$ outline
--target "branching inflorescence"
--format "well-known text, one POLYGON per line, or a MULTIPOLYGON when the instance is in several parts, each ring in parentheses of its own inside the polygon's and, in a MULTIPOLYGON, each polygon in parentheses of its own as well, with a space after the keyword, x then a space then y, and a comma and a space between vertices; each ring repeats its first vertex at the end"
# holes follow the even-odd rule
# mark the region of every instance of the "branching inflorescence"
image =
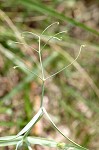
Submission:
MULTIPOLYGON (((60 73, 74 63, 78 58, 80 54, 82 49, 85 45, 81 45, 79 51, 78 55, 77 56, 74 60, 73 62, 72 62, 68 65, 51 75, 45 78, 44 69, 42 59, 42 52, 43 50, 46 46, 50 40, 54 39, 58 40, 62 40, 62 36, 61 38, 59 38, 56 36, 67 32, 68 31, 62 31, 50 37, 49 38, 42 48, 41 47, 41 38, 44 34, 46 30, 52 26, 57 24, 58 26, 59 22, 55 22, 50 25, 39 35, 36 34, 31 32, 24 32, 22 33, 22 37, 24 37, 24 34, 32 34, 38 41, 38 50, 30 46, 28 46, 34 50, 34 51, 38 53, 40 65, 41 72, 41 76, 40 76, 34 72, 33 72, 27 68, 26 67, 23 69, 27 69, 30 72, 36 76, 41 80, 42 80, 42 87, 41 102, 39 110, 37 113, 30 121, 17 135, 12 138, 4 138, 0 139, 0 142, 6 142, 12 140, 12 141, 16 139, 21 136, 22 136, 22 139, 18 142, 16 146, 16 150, 23 144, 25 143, 27 146, 29 150, 31 150, 30 144, 28 140, 27 141, 27 137, 32 127, 41 119, 44 114, 45 114, 48 119, 54 128, 62 135, 67 139, 74 145, 75 145, 76 148, 83 149, 87 149, 85 148, 84 148, 70 139, 70 138, 64 135, 65 134, 61 132, 57 127, 50 117, 43 105, 44 89, 46 80, 47 80, 55 76, 60 73)), ((21 66, 14 66, 13 68, 15 69, 21 66)), ((13 42, 19 44, 25 44, 23 43, 17 42, 13 42)))

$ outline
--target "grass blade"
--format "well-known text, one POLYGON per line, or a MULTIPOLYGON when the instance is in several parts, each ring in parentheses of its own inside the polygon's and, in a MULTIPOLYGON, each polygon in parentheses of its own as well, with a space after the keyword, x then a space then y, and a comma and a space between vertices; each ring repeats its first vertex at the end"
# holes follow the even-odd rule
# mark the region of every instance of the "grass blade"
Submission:
POLYGON ((92 28, 88 26, 73 19, 69 17, 68 17, 65 15, 56 11, 53 9, 49 7, 48 7, 40 2, 39 2, 32 0, 33 1, 29 0, 22 0, 18 2, 22 4, 25 6, 25 7, 30 9, 33 10, 39 11, 40 13, 47 14, 55 18, 55 16, 58 20, 59 19, 63 21, 66 21, 73 25, 77 26, 83 29, 92 33, 94 33, 94 34, 99 36, 99 32, 92 28))

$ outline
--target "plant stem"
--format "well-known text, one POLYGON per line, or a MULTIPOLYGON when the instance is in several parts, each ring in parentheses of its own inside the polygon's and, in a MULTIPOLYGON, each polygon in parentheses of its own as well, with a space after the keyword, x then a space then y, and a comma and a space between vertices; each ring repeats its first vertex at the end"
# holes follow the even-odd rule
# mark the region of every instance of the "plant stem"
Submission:
POLYGON ((76 58, 68 65, 64 67, 55 73, 44 79, 46 80, 53 77, 61 72, 73 64, 78 58, 81 52, 83 46, 84 48, 85 46, 86 45, 81 45, 80 48, 79 52, 76 58))
POLYGON ((44 93, 44 85, 45 81, 43 81, 42 85, 42 89, 41 102, 40 107, 44 106, 43 105, 43 101, 44 93))
POLYGON ((64 134, 64 133, 59 130, 59 129, 52 120, 44 107, 43 106, 43 110, 45 114, 51 123, 57 131, 67 139, 76 146, 78 147, 76 148, 80 148, 82 150, 88 150, 88 149, 81 146, 75 142, 70 139, 70 138, 65 135, 64 134))
POLYGON ((44 80, 44 71, 42 61, 41 54, 41 52, 40 45, 41 47, 40 43, 41 45, 40 40, 41 40, 39 35, 39 56, 41 68, 42 74, 42 80, 44 80))

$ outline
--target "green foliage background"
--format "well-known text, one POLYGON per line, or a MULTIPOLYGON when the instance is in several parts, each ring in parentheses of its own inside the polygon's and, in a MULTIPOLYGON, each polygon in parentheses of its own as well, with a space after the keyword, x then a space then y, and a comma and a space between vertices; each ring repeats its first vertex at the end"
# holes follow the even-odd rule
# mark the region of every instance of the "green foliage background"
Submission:
MULTIPOLYGON (((0 135, 3 136, 15 134, 28 123, 28 122, 37 111, 40 105, 41 87, 41 81, 23 67, 26 66, 39 74, 40 74, 37 64, 39 64, 38 58, 35 52, 24 45, 14 44, 13 41, 22 42, 22 38, 19 34, 25 31, 33 32, 39 34, 50 24, 57 21, 60 23, 59 26, 54 26, 50 28, 42 39, 42 45, 46 42, 49 36, 51 36, 60 31, 67 30, 68 32, 62 36, 63 40, 59 42, 54 40, 48 44, 42 53, 43 63, 45 69, 46 77, 52 74, 71 62, 77 55, 79 50, 80 45, 85 44, 86 46, 83 50, 78 60, 73 65, 57 76, 46 82, 44 101, 44 105, 56 123, 58 127, 72 139, 83 146, 93 150, 98 150, 99 146, 99 126, 99 56, 99 17, 98 13, 99 9, 99 1, 69 0, 53 0, 55 1, 47 0, 37 0, 39 1, 31 0, 1 0, 0 3, 0 74, 0 135), (13 69, 14 65, 19 65, 21 69, 13 69)), ((45 119, 36 127, 37 129, 31 131, 31 135, 35 135, 44 137, 48 137, 60 141, 65 141, 51 126, 45 119)), ((25 38, 24 38, 28 45, 38 49, 38 41, 28 34, 25 38)), ((8 149, 13 149, 13 146, 8 149)), ((38 150, 38 147, 33 148, 38 150)))

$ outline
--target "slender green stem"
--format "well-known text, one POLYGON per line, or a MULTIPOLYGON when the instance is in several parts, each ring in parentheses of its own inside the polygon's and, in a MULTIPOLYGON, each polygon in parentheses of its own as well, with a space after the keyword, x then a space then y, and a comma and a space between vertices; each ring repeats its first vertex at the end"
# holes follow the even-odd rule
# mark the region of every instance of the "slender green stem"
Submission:
POLYGON ((43 81, 42 85, 42 89, 41 102, 40 107, 44 106, 43 105, 43 101, 44 93, 44 85, 45 81, 43 81))
POLYGON ((14 41, 11 43, 10 44, 14 43, 15 44, 27 45, 26 46, 32 49, 38 53, 38 50, 37 50, 31 46, 28 45, 28 44, 20 42, 16 42, 14 41))
MULTIPOLYGON (((40 79, 42 80, 42 78, 37 74, 29 69, 24 65, 23 69, 25 69, 36 76, 40 79)), ((19 66, 15 66, 12 68, 16 69, 17 68, 22 68, 19 66)))
POLYGON ((41 40, 39 35, 39 56, 41 68, 42 74, 42 78, 44 81, 44 71, 42 62, 41 53, 41 48, 40 50, 41 46, 41 44, 40 46, 41 42, 40 40, 41 40))
POLYGON ((31 32, 26 31, 21 33, 22 35, 25 34, 31 34, 37 38, 38 40, 39 38, 40 37, 36 34, 32 32, 31 32))
POLYGON ((65 135, 63 135, 65 134, 61 132, 52 120, 44 107, 42 108, 45 114, 51 123, 60 134, 62 135, 72 143, 78 147, 79 147, 83 150, 88 150, 88 149, 81 146, 73 141, 68 137, 65 135))
POLYGON ((41 35, 45 34, 43 33, 52 26, 56 24, 59 25, 59 22, 55 22, 51 24, 45 28, 41 34, 41 35))

